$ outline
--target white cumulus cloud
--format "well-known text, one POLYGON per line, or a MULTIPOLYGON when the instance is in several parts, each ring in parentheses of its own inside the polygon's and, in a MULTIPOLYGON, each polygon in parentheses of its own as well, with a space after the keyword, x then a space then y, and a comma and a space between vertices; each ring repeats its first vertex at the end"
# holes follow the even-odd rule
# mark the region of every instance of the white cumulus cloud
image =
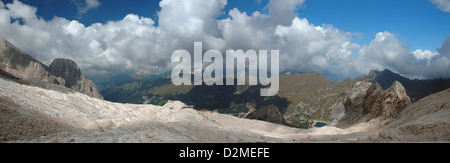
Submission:
MULTIPOLYGON (((304 0, 288 0, 283 3, 276 0, 272 0, 267 4, 268 14, 264 14, 258 11, 247 13, 235 8, 229 11, 229 18, 217 19, 225 13, 223 10, 227 4, 227 0, 161 0, 160 5, 161 9, 158 13, 158 27, 153 19, 133 14, 125 15, 123 19, 104 23, 97 23, 87 26, 75 20, 68 20, 64 18, 56 17, 49 21, 45 21, 36 15, 38 9, 15 0, 9 4, 0 3, 0 39, 5 39, 18 46, 26 52, 47 64, 56 58, 68 58, 77 62, 87 75, 106 74, 131 73, 143 75, 160 74, 170 72, 175 65, 170 62, 172 53, 181 48, 189 51, 193 54, 194 42, 203 42, 203 50, 216 49, 225 54, 225 50, 280 50, 280 71, 317 72, 331 71, 344 76, 354 72, 365 74, 372 69, 381 69, 388 68, 403 75, 422 78, 450 77, 449 71, 450 59, 450 43, 449 39, 435 52, 428 50, 417 50, 413 52, 393 34, 388 32, 379 32, 369 45, 360 45, 352 42, 352 33, 342 31, 332 25, 314 25, 305 18, 298 17, 296 13, 297 8, 304 4, 304 0)), ((97 0, 91 1, 84 3, 92 8, 100 6, 97 0)))
POLYGON ((425 50, 419 49, 413 52, 412 53, 417 60, 430 60, 434 57, 438 55, 438 53, 437 52, 433 52, 429 50, 425 50))
POLYGON ((407 46, 400 43, 398 39, 394 34, 387 32, 381 32, 377 34, 375 39, 368 46, 364 45, 359 52, 360 56, 354 60, 355 70, 363 74, 367 74, 372 69, 382 70, 387 68, 411 78, 437 78, 441 77, 446 78, 450 78, 450 61, 449 47, 450 49, 449 37, 445 43, 434 53, 428 50, 418 50, 411 52, 407 46))

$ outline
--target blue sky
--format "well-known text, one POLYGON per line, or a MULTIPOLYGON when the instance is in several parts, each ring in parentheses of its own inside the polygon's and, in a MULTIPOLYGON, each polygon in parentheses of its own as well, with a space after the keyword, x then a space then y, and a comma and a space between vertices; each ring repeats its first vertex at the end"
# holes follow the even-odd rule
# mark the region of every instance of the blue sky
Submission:
MULTIPOLYGON (((297 11, 299 17, 308 19, 312 24, 317 25, 327 24, 346 32, 351 32, 355 34, 352 41, 363 44, 369 44, 373 39, 376 33, 384 31, 388 31, 397 35, 401 41, 413 50, 418 49, 429 49, 433 51, 440 46, 446 37, 450 36, 450 13, 441 11, 434 5, 427 0, 307 0, 297 11)), ((54 16, 63 17, 70 20, 77 20, 87 26, 94 23, 105 23, 112 20, 120 20, 127 15, 131 13, 157 20, 157 13, 160 9, 159 4, 159 0, 98 0, 101 4, 98 8, 92 9, 82 15, 78 14, 77 6, 70 0, 22 0, 22 2, 38 8, 37 14, 47 20, 51 20, 54 16)), ((228 4, 224 10, 224 15, 218 19, 228 17, 228 11, 234 8, 247 12, 249 15, 255 11, 259 11, 263 13, 267 13, 266 6, 269 0, 228 0, 228 4)), ((5 3, 9 3, 13 0, 1 0, 5 3)))
POLYGON ((362 33, 361 43, 368 44, 372 40, 376 33, 383 31, 388 31, 397 35, 403 41, 413 49, 429 49, 434 50, 440 46, 446 37, 450 36, 450 13, 441 11, 427 0, 311 0, 306 2, 306 7, 299 10, 299 16, 307 18, 312 23, 316 25, 327 24, 333 24, 336 28, 348 32, 362 33))
MULTIPOLYGON (((81 22, 86 25, 89 25, 95 23, 105 23, 111 20, 119 20, 123 19, 126 15, 132 13, 147 17, 154 19, 156 16, 156 11, 160 9, 159 6, 159 0, 99 0, 100 6, 94 9, 89 10, 88 12, 82 15, 79 15, 77 6, 74 3, 75 0, 21 0, 21 2, 38 8, 37 15, 41 16, 47 20, 51 20, 54 16, 63 17, 70 20, 77 20, 81 22)), ((6 3, 10 3, 14 0, 1 0, 6 3)), ((81 3, 85 3, 81 0, 76 0, 81 3)))
POLYGON ((175 50, 192 47, 194 41, 204 41, 204 47, 213 48, 223 51, 227 49, 259 49, 276 48, 280 51, 281 71, 313 72, 324 73, 330 71, 343 77, 365 75, 372 69, 388 69, 410 78, 450 78, 450 0, 204 0, 48 0, 3 0, 0 4, 0 37, 16 44, 23 45, 22 49, 48 64, 55 58, 68 58, 76 61, 87 74, 130 73, 146 75, 167 73, 173 66, 170 62, 170 55, 175 50))

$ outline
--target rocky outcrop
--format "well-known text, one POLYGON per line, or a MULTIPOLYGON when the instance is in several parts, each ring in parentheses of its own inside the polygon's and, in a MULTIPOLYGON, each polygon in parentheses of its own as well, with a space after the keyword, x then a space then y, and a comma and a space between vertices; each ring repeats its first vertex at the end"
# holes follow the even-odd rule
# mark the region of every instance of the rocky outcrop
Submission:
POLYGON ((398 115, 396 119, 382 129, 379 133, 379 138, 386 142, 439 142, 441 141, 446 142, 450 141, 450 89, 448 89, 443 91, 426 97, 411 105, 403 110, 400 115, 398 115))
MULTIPOLYGON (((335 116, 334 121, 338 123, 334 126, 345 128, 355 124, 363 122, 367 122, 373 119, 378 119, 384 123, 389 123, 391 120, 396 118, 402 111, 404 109, 411 104, 410 98, 406 94, 406 90, 399 81, 395 81, 390 88, 385 91, 384 92, 380 85, 376 82, 371 83, 365 81, 356 83, 352 90, 349 91, 346 96, 342 103, 341 107, 343 107, 342 111, 345 112, 339 116, 335 116)), ((333 108, 339 110, 339 107, 333 108)), ((340 114, 333 114, 338 115, 340 114)))
POLYGON ((396 81, 397 82, 394 82, 392 86, 384 92, 384 96, 383 97, 384 101, 380 104, 382 104, 381 108, 384 108, 378 114, 386 117, 397 118, 402 111, 411 104, 411 100, 410 99, 407 95, 406 91, 402 84, 400 82, 396 81))
POLYGON ((41 87, 47 89, 56 90, 62 92, 66 92, 70 91, 69 89, 86 94, 92 97, 103 99, 94 83, 85 77, 76 63, 67 59, 55 59, 49 67, 29 55, 25 53, 15 46, 7 41, 0 41, 0 70, 2 76, 18 81, 23 84, 41 87))
POLYGON ((83 74, 82 74, 80 69, 77 64, 73 61, 68 59, 55 59, 51 64, 49 68, 49 72, 50 71, 52 75, 63 78, 65 81, 65 86, 79 92, 83 93, 92 97, 103 99, 96 86, 96 85, 83 74))
POLYGON ((381 71, 375 70, 371 70, 369 74, 364 76, 359 77, 355 80, 359 81, 378 82, 384 90, 388 89, 392 84, 393 82, 398 81, 402 84, 407 91, 407 94, 410 98, 413 103, 427 96, 450 88, 450 78, 444 79, 445 78, 435 79, 416 79, 412 80, 391 71, 387 69, 381 71))
POLYGON ((274 123, 286 125, 290 125, 284 118, 280 112, 275 105, 269 105, 253 112, 252 112, 245 117, 249 119, 254 119, 261 120, 274 123))

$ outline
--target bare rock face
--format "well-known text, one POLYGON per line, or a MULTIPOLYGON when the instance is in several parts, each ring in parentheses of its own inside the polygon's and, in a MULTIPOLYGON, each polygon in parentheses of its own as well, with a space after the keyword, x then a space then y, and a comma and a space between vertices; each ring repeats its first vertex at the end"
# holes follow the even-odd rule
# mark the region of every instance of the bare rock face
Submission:
POLYGON ((97 88, 93 82, 87 78, 81 73, 80 69, 76 63, 67 59, 55 59, 49 67, 27 54, 23 52, 15 46, 7 41, 0 41, 0 71, 3 76, 17 80, 19 80, 24 84, 55 90, 62 92, 69 92, 71 90, 86 94, 92 97, 103 99, 97 88))
POLYGON ((348 93, 346 98, 344 102, 343 102, 345 110, 345 115, 343 118, 348 121, 356 121, 362 117, 363 116, 367 106, 366 102, 365 104, 367 94, 367 90, 371 87, 372 84, 368 82, 359 82, 355 84, 355 86, 348 93))
POLYGON ((80 68, 78 66, 74 61, 67 59, 56 59, 50 64, 49 69, 52 74, 56 76, 61 77, 66 80, 66 84, 65 85, 70 88, 76 84, 76 81, 80 80, 83 75, 81 72, 80 68))
POLYGON ((386 117, 397 118, 401 111, 410 105, 411 105, 411 101, 409 97, 407 96, 406 91, 402 84, 400 82, 396 81, 397 82, 394 82, 392 86, 384 92, 384 100, 381 104, 382 109, 378 114, 386 117))
POLYGON ((279 124, 288 125, 289 127, 289 124, 284 118, 275 105, 270 105, 263 108, 253 112, 246 116, 246 118, 253 119, 261 120, 265 121, 279 124))
POLYGON ((56 77, 52 75, 47 71, 48 67, 42 63, 27 54, 23 52, 12 44, 7 41, 0 41, 0 69, 15 77, 19 79, 25 79, 34 80, 63 85, 65 83, 64 79, 56 77))
POLYGON ((344 115, 338 119, 336 126, 340 127, 345 128, 357 123, 366 122, 376 118, 380 118, 383 122, 388 123, 393 119, 397 117, 402 111, 404 109, 411 104, 410 98, 406 95, 406 91, 400 82, 397 81, 393 83, 391 87, 384 92, 381 86, 376 82, 372 83, 363 81, 356 84, 353 89, 349 91, 346 97, 343 102, 344 111, 344 115))
POLYGON ((96 85, 83 74, 82 74, 80 69, 77 64, 73 61, 68 59, 55 59, 51 64, 49 68, 49 72, 50 71, 52 75, 63 78, 65 81, 65 86, 74 90, 96 98, 103 99, 96 86, 96 85))

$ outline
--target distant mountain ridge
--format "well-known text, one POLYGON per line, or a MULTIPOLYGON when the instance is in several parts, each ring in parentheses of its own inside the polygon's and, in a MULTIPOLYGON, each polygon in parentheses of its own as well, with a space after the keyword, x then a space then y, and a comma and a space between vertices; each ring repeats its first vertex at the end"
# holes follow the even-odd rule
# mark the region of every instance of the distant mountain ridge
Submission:
POLYGON ((103 99, 96 86, 96 85, 83 74, 78 66, 74 61, 67 59, 55 59, 49 67, 27 54, 14 45, 7 41, 4 40, 0 42, 0 71, 1 69, 0 77, 7 78, 24 84, 41 87, 43 88, 66 92, 72 90, 88 95, 95 98, 103 99))
POLYGON ((413 103, 424 97, 450 88, 450 79, 429 79, 421 80, 417 79, 413 80, 409 79, 391 71, 391 70, 386 69, 382 71, 375 70, 371 70, 369 74, 364 76, 359 77, 355 80, 360 81, 377 82, 385 90, 391 86, 395 81, 399 81, 406 88, 407 94, 411 99, 413 103))

